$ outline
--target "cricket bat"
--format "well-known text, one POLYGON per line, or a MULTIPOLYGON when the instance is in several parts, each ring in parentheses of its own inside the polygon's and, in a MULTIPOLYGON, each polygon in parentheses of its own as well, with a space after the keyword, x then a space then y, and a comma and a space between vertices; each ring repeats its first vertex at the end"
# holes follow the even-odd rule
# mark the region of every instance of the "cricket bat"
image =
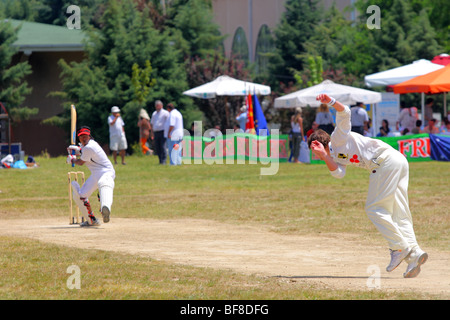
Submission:
MULTIPOLYGON (((77 115, 75 105, 72 104, 71 107, 71 145, 76 145, 76 129, 77 115)), ((75 150, 72 150, 72 155, 75 155, 75 150)), ((73 168, 75 166, 73 162, 72 165, 73 168)))

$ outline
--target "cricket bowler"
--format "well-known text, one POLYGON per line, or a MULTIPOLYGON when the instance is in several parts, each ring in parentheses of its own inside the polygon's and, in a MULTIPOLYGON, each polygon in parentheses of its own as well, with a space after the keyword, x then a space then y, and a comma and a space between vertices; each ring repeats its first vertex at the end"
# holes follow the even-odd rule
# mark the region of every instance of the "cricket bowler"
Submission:
POLYGON ((404 260, 409 263, 403 276, 407 278, 414 278, 421 272, 421 266, 428 260, 428 254, 420 249, 415 236, 411 214, 409 208, 408 195, 409 167, 406 157, 389 145, 380 140, 366 137, 351 131, 351 113, 349 107, 324 94, 319 94, 315 99, 336 109, 336 126, 331 136, 321 129, 314 132, 308 139, 308 144, 313 153, 319 158, 325 162, 332 176, 336 178, 344 178, 346 171, 346 165, 352 165, 369 170, 370 174, 369 187, 365 210, 369 218, 387 241, 390 249, 391 260, 386 269, 390 273, 404 260))
POLYGON ((115 174, 114 167, 104 151, 100 146, 93 138, 89 127, 81 127, 78 131, 77 135, 82 146, 70 145, 67 150, 75 150, 76 155, 69 154, 67 158, 67 163, 81 166, 85 164, 91 172, 91 174, 84 184, 80 187, 77 181, 72 181, 73 198, 85 218, 84 222, 80 224, 81 227, 98 226, 101 224, 94 215, 92 211, 88 197, 98 188, 99 192, 100 205, 100 209, 104 223, 109 222, 110 218, 111 208, 113 201, 113 194, 115 174), (81 156, 77 159, 77 155, 81 156))

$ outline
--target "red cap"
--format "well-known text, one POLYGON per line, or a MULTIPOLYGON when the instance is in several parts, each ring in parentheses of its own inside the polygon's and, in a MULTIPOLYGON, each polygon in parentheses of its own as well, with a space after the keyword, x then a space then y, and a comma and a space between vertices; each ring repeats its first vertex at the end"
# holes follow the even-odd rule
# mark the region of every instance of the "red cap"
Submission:
POLYGON ((90 135, 90 129, 86 128, 81 128, 78 132, 77 136, 86 135, 90 135))

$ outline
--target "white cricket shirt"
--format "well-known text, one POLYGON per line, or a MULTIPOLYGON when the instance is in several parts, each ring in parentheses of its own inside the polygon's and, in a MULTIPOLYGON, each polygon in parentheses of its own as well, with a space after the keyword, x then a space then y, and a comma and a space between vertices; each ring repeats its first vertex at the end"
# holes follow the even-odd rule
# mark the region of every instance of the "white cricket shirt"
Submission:
POLYGON ((104 151, 96 141, 92 139, 90 139, 87 145, 81 147, 81 155, 80 159, 84 161, 86 165, 93 175, 102 174, 108 172, 112 173, 112 176, 115 177, 115 171, 113 166, 111 162, 104 151))
POLYGON ((331 139, 329 144, 330 154, 333 159, 338 165, 345 175, 345 168, 348 164, 370 170, 378 166, 376 159, 380 156, 382 152, 392 147, 383 141, 363 136, 357 133, 351 131, 351 112, 348 106, 344 106, 346 110, 336 113, 336 125, 335 129, 331 135, 331 139))

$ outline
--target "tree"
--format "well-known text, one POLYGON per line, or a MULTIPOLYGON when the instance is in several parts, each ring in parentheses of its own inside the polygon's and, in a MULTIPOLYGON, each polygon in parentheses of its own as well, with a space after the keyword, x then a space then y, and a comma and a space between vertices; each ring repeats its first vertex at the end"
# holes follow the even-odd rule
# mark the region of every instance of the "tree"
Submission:
POLYGON ((435 30, 430 23, 429 17, 425 10, 416 11, 422 5, 406 0, 382 0, 381 2, 373 1, 361 1, 357 3, 360 14, 359 32, 363 37, 373 43, 375 51, 366 50, 367 53, 374 52, 378 54, 372 54, 371 70, 376 68, 375 72, 407 64, 419 59, 431 59, 441 51, 442 47, 437 43, 435 30), (381 10, 381 29, 368 31, 364 28, 366 20, 365 10, 369 4, 374 4, 379 6, 381 10), (416 8, 414 11, 413 4, 416 8))
POLYGON ((0 100, 6 107, 12 118, 17 121, 24 120, 38 113, 38 108, 29 108, 21 105, 23 104, 26 95, 31 93, 32 89, 28 87, 28 83, 24 80, 27 75, 31 74, 31 68, 28 62, 19 62, 12 65, 12 59, 17 50, 12 45, 17 39, 17 35, 18 29, 14 29, 9 22, 1 21, 0 26, 0 100))
POLYGON ((211 55, 220 47, 225 36, 221 36, 219 26, 213 22, 213 16, 211 8, 207 1, 203 0, 189 0, 186 4, 178 8, 174 17, 173 20, 166 20, 171 22, 172 29, 180 32, 182 37, 187 43, 187 50, 183 55, 188 59, 195 57, 205 58, 206 56, 211 55))
MULTIPOLYGON (((123 112, 124 121, 128 124, 127 137, 131 143, 138 140, 138 129, 134 130, 140 108, 139 104, 135 103, 136 95, 132 82, 132 75, 133 65, 137 64, 138 68, 145 68, 147 59, 151 62, 152 71, 150 77, 156 79, 156 83, 148 93, 141 98, 143 104, 153 106, 152 102, 158 99, 168 102, 174 102, 181 110, 186 106, 190 106, 191 100, 181 93, 187 89, 186 75, 179 51, 175 49, 171 43, 171 38, 167 32, 161 33, 153 27, 152 23, 148 16, 148 11, 139 12, 132 1, 123 1, 111 0, 108 5, 100 21, 101 29, 89 33, 89 40, 86 46, 86 59, 79 63, 73 62, 69 64, 64 61, 60 61, 62 72, 63 92, 58 94, 67 101, 67 105, 75 103, 79 112, 79 125, 87 125, 92 127, 97 139, 104 143, 108 142, 108 128, 106 120, 112 106, 120 106, 123 112)), ((69 117, 67 112, 64 116, 69 117)))
POLYGON ((151 64, 149 60, 146 60, 145 64, 145 68, 140 69, 138 63, 134 63, 132 67, 132 77, 131 81, 134 93, 134 100, 138 103, 140 107, 144 107, 148 95, 149 95, 151 87, 153 87, 156 83, 156 79, 151 79, 152 69, 151 64))
MULTIPOLYGON (((275 51, 270 58, 270 69, 273 77, 278 81, 284 82, 286 84, 290 81, 294 80, 293 75, 291 70, 303 71, 303 60, 299 58, 302 54, 307 52, 307 43, 313 34, 315 25, 321 21, 321 10, 317 7, 318 0, 287 0, 285 5, 286 11, 282 16, 280 22, 274 31, 275 39, 275 51)), ((277 82, 273 81, 272 87, 277 86, 277 82)))

